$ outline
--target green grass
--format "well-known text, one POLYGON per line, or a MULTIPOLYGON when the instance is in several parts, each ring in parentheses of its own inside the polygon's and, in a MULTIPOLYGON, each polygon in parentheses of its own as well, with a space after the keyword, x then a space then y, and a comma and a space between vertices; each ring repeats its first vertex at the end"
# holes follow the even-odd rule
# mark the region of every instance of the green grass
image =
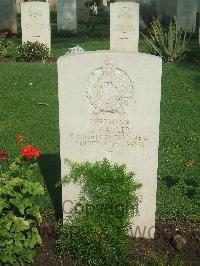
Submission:
MULTIPOLYGON (((188 63, 183 63, 179 64, 163 64, 161 114, 159 159, 157 205, 157 216, 165 218, 178 218, 200 216, 200 166, 199 162, 200 158, 200 136, 199 132, 200 126, 200 75, 199 66, 188 63), (186 166, 186 160, 194 160, 193 166, 186 166)), ((57 85, 57 68, 55 63, 48 64, 36 63, 27 64, 23 63, 12 63, 10 64, 0 63, 0 98, 1 102, 0 117, 0 147, 6 146, 12 158, 19 150, 19 145, 15 140, 16 135, 21 132, 26 136, 26 142, 40 147, 42 151, 40 162, 41 173, 46 183, 54 206, 57 211, 60 211, 61 205, 61 193, 60 189, 55 188, 55 183, 60 179, 59 141, 58 112, 57 85)), ((74 38, 70 39, 63 38, 53 40, 52 49, 55 56, 63 55, 69 48, 78 44, 87 50, 109 49, 109 44, 108 40, 100 40, 95 39, 87 40, 74 38)), ((144 43, 140 42, 140 50, 145 51, 144 43)))
MULTIPOLYGON (((74 37, 68 38, 64 37, 62 38, 56 38, 52 40, 52 45, 51 54, 54 56, 58 57, 63 55, 67 52, 69 48, 79 45, 80 46, 85 50, 93 51, 98 50, 108 50, 109 48, 109 40, 105 39, 102 39, 100 42, 99 39, 95 38, 90 39, 84 38, 79 39, 74 37)), ((9 51, 9 57, 15 56, 15 51, 17 46, 21 45, 21 41, 20 39, 16 39, 13 44, 13 48, 9 51)))
POLYGON ((55 187, 55 183, 58 181, 60 174, 59 149, 58 107, 57 90, 57 75, 56 64, 47 64, 47 65, 38 63, 28 64, 19 63, 13 64, 0 64, 0 97, 1 101, 0 124, 0 147, 5 146, 8 150, 11 157, 18 153, 20 146, 15 140, 16 135, 21 132, 26 136, 25 144, 33 144, 40 147, 42 151, 42 155, 40 159, 40 165, 42 174, 49 191, 57 210, 59 211, 61 196, 59 192, 55 187), (41 105, 40 103, 44 103, 46 105, 41 105))
POLYGON ((182 64, 165 64, 163 68, 162 89, 161 114, 160 135, 159 166, 158 175, 160 176, 158 190, 158 215, 162 217, 175 217, 180 218, 184 216, 191 216, 195 215, 200 216, 200 166, 199 162, 200 156, 200 136, 199 132, 200 128, 200 85, 200 73, 198 65, 182 64), (191 166, 187 166, 187 160, 195 160, 191 166))
POLYGON ((74 39, 76 38, 68 39, 64 38, 62 39, 57 39, 53 40, 52 47, 52 51, 53 55, 58 56, 60 56, 68 52, 68 49, 75 46, 79 45, 80 46, 85 50, 89 51, 102 50, 108 50, 109 48, 109 41, 105 39, 105 40, 98 41, 100 40, 98 39, 74 39))

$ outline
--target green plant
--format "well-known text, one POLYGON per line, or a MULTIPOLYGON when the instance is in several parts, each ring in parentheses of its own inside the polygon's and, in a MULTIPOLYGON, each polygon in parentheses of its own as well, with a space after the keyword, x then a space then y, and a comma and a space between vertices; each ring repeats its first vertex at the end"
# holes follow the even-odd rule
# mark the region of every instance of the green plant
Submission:
POLYGON ((130 218, 136 213, 138 198, 136 191, 141 185, 134 180, 134 173, 126 171, 126 166, 117 164, 111 165, 109 161, 105 160, 93 164, 88 162, 80 164, 74 163, 69 163, 71 170, 69 174, 64 178, 63 182, 66 183, 70 182, 79 183, 81 188, 80 197, 78 202, 70 216, 61 227, 58 242, 58 247, 62 254, 68 252, 73 255, 79 260, 89 265, 123 265, 127 262, 129 253, 128 246, 128 233, 131 223, 130 218))
POLYGON ((168 28, 165 28, 161 23, 159 19, 154 19, 151 24, 151 27, 149 31, 149 37, 148 37, 143 34, 141 34, 145 37, 147 47, 151 54, 157 55, 163 58, 164 61, 168 61, 172 62, 177 60, 183 57, 185 51, 187 39, 186 40, 187 35, 185 31, 177 29, 176 22, 172 20, 171 20, 168 28))
MULTIPOLYGON (((21 155, 16 158, 9 166, 8 170, 3 172, 1 169, 0 176, 0 252, 0 264, 22 265, 26 262, 33 262, 34 250, 37 245, 41 244, 41 238, 37 228, 37 224, 41 219, 37 198, 44 194, 44 189, 40 182, 36 181, 35 174, 37 164, 31 160, 21 155)), ((5 155, 1 158, 5 160, 6 156, 5 155)), ((33 156, 35 156, 33 152, 33 156)))
POLYGON ((13 45, 13 41, 9 40, 6 39, 8 38, 6 38, 8 34, 8 32, 2 32, 4 33, 0 33, 0 58, 6 57, 7 56, 9 51, 12 47, 13 45))
POLYGON ((49 48, 44 44, 37 42, 29 42, 28 40, 28 42, 21 44, 23 45, 18 46, 16 50, 17 54, 16 59, 18 61, 24 62, 43 61, 47 60, 49 57, 50 51, 49 53, 49 48))

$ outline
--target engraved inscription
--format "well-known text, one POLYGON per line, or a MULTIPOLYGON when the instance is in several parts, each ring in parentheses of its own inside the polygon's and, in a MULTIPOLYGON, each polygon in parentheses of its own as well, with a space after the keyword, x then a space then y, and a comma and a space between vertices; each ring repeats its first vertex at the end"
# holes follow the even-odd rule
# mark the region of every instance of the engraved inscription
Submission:
POLYGON ((126 46, 126 41, 130 39, 127 37, 126 36, 126 32, 123 32, 123 37, 122 37, 119 39, 123 42, 122 47, 124 50, 126 46))
POLYGON ((70 133, 70 138, 72 139, 73 143, 77 144, 81 146, 92 145, 99 145, 112 146, 112 147, 120 145, 121 146, 134 147, 132 146, 139 147, 143 147, 147 139, 141 136, 138 136, 130 131, 130 122, 126 116, 116 116, 116 114, 112 114, 111 116, 105 116, 99 115, 94 114, 90 121, 90 128, 91 128, 88 132, 84 133, 78 133, 74 131, 70 133))
POLYGON ((120 11, 118 16, 119 22, 120 23, 116 25, 116 29, 122 31, 126 32, 127 31, 132 31, 134 29, 133 18, 133 12, 130 8, 126 7, 122 7, 120 11))
POLYGON ((123 71, 118 68, 114 67, 113 65, 108 63, 102 67, 93 71, 89 76, 86 85, 86 95, 90 104, 94 107, 96 113, 97 112, 123 113, 125 112, 125 108, 130 100, 133 96, 133 85, 128 75, 123 71))
POLYGON ((69 27, 69 28, 73 27, 73 21, 69 18, 64 18, 63 25, 65 25, 65 27, 69 27))
MULTIPOLYGON (((78 129, 72 129, 69 136, 73 144, 82 146, 95 145, 105 146, 105 150, 109 147, 123 146, 132 148, 133 147, 143 147, 147 139, 142 136, 138 136, 134 131, 133 125, 130 125, 130 121, 126 112, 126 108, 130 100, 133 100, 133 85, 131 80, 127 74, 122 70, 116 67, 108 61, 106 61, 104 66, 93 71, 89 76, 86 83, 86 96, 89 102, 93 106, 93 111, 89 123, 89 128, 84 132, 78 129)), ((111 151, 108 151, 106 157, 111 156, 111 151)))
POLYGON ((32 7, 29 8, 29 16, 30 16, 34 18, 41 17, 42 15, 42 9, 38 7, 36 8, 32 6, 32 7))
POLYGON ((123 7, 122 7, 119 13, 119 17, 127 18, 131 19, 129 18, 132 18, 133 14, 132 10, 129 8, 125 6, 123 7))

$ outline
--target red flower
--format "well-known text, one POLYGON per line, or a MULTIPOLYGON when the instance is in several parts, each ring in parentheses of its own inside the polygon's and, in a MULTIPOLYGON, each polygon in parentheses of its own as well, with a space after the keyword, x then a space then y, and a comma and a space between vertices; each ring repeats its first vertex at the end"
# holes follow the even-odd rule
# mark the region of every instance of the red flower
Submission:
POLYGON ((20 142, 24 141, 25 138, 23 134, 21 133, 16 136, 16 141, 20 142))
POLYGON ((16 35, 13 35, 12 38, 14 41, 16 39, 16 35))
POLYGON ((29 145, 22 147, 21 151, 21 155, 26 158, 28 159, 37 158, 40 156, 40 149, 30 145, 29 145))
POLYGON ((1 34, 6 37, 9 33, 6 31, 1 34))
POLYGON ((3 161, 7 160, 8 158, 8 153, 6 149, 4 148, 0 150, 0 162, 3 161))

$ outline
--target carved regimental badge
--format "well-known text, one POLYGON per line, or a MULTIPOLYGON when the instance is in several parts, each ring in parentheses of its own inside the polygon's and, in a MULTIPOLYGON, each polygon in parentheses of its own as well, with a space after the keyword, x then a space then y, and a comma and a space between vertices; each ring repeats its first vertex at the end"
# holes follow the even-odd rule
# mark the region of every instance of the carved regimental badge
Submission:
POLYGON ((133 12, 130 8, 126 7, 122 7, 118 16, 118 17, 122 18, 121 17, 129 18, 129 19, 133 17, 133 12))
POLYGON ((102 67, 95 70, 89 75, 86 85, 86 94, 90 104, 95 108, 95 112, 104 112, 117 113, 115 112, 123 113, 125 108, 130 100, 133 96, 133 85, 128 75, 123 71, 109 63, 102 67))

